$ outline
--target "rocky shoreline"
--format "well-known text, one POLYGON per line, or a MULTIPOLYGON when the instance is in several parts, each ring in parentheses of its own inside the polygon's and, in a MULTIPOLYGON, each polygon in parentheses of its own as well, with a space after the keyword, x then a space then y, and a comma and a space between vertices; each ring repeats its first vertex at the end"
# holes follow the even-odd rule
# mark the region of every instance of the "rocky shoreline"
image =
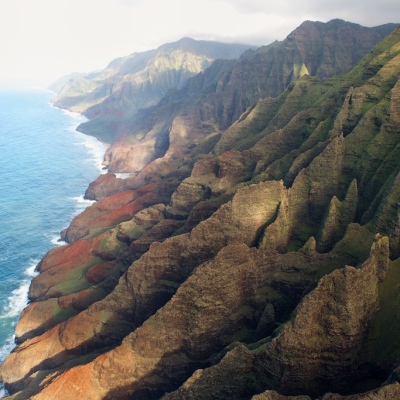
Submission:
MULTIPOLYGON (((308 74, 292 81, 279 96, 261 98, 244 110, 231 126, 222 127, 234 114, 230 99, 244 99, 255 85, 241 86, 243 72, 265 64, 267 48, 228 66, 218 61, 207 72, 190 80, 187 86, 149 110, 145 136, 118 140, 107 151, 109 170, 89 185, 85 197, 97 201, 73 219, 61 236, 69 244, 50 250, 38 265, 39 275, 33 279, 29 292, 30 303, 21 316, 16 328, 18 345, 0 367, 0 377, 15 399, 158 399, 300 399, 348 400, 400 398, 400 385, 398 381, 400 281, 399 157, 400 141, 400 32, 399 27, 377 45, 347 74, 322 80, 308 74), (117 178, 110 163, 121 173, 128 169, 134 173, 125 179, 117 178), (163 154, 153 153, 160 141, 168 145, 163 154), (135 154, 142 155, 140 168, 136 163, 135 154)), ((292 35, 286 46, 316 28, 307 22, 301 31, 292 35)), ((335 21, 332 28, 349 26, 335 21)), ((275 52, 276 44, 267 51, 275 52)))

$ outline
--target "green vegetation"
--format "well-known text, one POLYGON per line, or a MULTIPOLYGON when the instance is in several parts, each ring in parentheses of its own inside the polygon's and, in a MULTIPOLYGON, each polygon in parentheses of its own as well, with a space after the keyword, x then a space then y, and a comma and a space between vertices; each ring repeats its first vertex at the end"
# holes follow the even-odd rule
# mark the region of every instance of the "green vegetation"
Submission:
POLYGON ((53 310, 54 320, 58 323, 64 321, 78 313, 79 312, 72 307, 66 308, 68 309, 63 309, 59 307, 57 302, 55 302, 53 306, 53 310))
MULTIPOLYGON (((189 81, 186 74, 204 66, 209 60, 177 50, 155 57, 151 65, 132 57, 112 64, 124 78, 114 86, 108 101, 88 109, 99 129, 98 134, 113 140, 123 132, 125 149, 147 140, 157 144, 150 150, 159 158, 138 176, 124 181, 124 189, 140 191, 144 181, 156 194, 133 218, 114 227, 92 228, 86 239, 101 235, 92 249, 90 261, 69 271, 62 282, 50 288, 46 295, 56 297, 98 288, 111 294, 80 314, 100 329, 93 342, 104 351, 118 345, 87 369, 100 371, 102 381, 93 373, 87 383, 111 388, 120 377, 132 398, 137 385, 143 393, 161 394, 168 385, 193 392, 204 384, 209 394, 220 389, 224 397, 250 398, 257 391, 271 389, 290 394, 307 393, 316 398, 329 391, 347 393, 377 387, 391 372, 400 355, 400 263, 399 174, 400 144, 399 125, 400 29, 396 30, 347 73, 334 77, 337 54, 350 50, 331 32, 323 42, 326 26, 307 21, 300 33, 294 32, 289 39, 244 55, 238 62, 219 61, 189 81), (153 97, 148 93, 140 100, 148 108, 136 114, 134 79, 140 79, 144 70, 148 74, 141 87, 152 84, 153 97), (180 74, 183 81, 157 104, 151 102, 180 74), (230 371, 243 371, 236 376, 245 383, 232 389, 230 371), (194 315, 202 317, 198 332, 187 328, 194 315), (300 47, 295 44, 313 31, 318 33, 300 47), (386 277, 387 242, 392 259, 386 277), (112 280, 96 285, 87 280, 101 280, 104 274, 112 280), (121 110, 122 122, 113 128, 121 110), (112 286, 127 268, 117 287, 112 286), (152 241, 151 251, 141 257, 152 241), (375 302, 379 289, 379 308, 375 302)), ((70 306, 64 310, 54 301, 53 318, 61 322, 77 312, 70 306)), ((91 92, 93 105, 99 98, 100 89, 91 92)), ((344 25, 344 21, 335 21, 329 27, 344 25)))
POLYGON ((98 257, 93 257, 89 263, 75 268, 70 271, 61 283, 51 287, 50 291, 57 294, 61 296, 73 293, 75 293, 88 288, 94 285, 85 279, 86 272, 95 265, 103 263, 105 261, 98 257))

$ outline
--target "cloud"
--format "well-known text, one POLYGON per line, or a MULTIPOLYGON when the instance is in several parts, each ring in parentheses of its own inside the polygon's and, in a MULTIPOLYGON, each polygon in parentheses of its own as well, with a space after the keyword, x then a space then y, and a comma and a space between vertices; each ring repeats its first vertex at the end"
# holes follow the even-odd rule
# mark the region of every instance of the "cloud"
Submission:
POLYGON ((229 0, 228 3, 242 13, 246 14, 253 13, 260 13, 266 15, 274 15, 281 19, 297 16, 304 19, 306 15, 315 20, 327 21, 331 19, 338 18, 370 26, 374 26, 389 22, 399 22, 400 8, 400 2, 397 0, 380 0, 379 2, 371 0, 337 0, 333 1, 317 0, 311 0, 302 2, 286 0, 277 1, 249 0, 229 0))
POLYGON ((349 0, 324 1, 320 0, 297 1, 291 0, 270 1, 265 0, 155 0, 14 0, 0 2, 0 51, 2 55, 0 66, 0 79, 21 79, 29 76, 49 83, 61 75, 76 71, 84 72, 105 67, 112 59, 135 52, 145 51, 187 36, 199 39, 266 45, 277 39, 282 40, 305 20, 327 21, 334 18, 339 18, 369 26, 373 26, 393 21, 400 13, 400 2, 392 0, 371 1, 349 0))

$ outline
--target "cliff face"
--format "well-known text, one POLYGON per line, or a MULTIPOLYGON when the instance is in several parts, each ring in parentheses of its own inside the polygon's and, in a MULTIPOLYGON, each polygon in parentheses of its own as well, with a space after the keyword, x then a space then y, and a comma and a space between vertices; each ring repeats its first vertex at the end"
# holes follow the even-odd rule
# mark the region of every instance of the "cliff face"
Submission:
MULTIPOLYGON (((262 98, 278 97, 295 79, 307 74, 319 77, 323 79, 348 70, 379 41, 395 27, 390 25, 374 28, 365 28, 358 25, 338 20, 327 23, 305 22, 283 41, 245 52, 237 62, 228 61, 215 63, 206 71, 189 80, 188 85, 180 91, 171 93, 153 109, 142 110, 134 116, 125 117, 117 124, 124 127, 127 138, 122 138, 109 148, 106 159, 110 172, 129 172, 135 174, 145 168, 152 169, 151 161, 156 162, 155 169, 166 168, 174 170, 178 167, 175 160, 187 155, 186 147, 198 145, 208 135, 220 134, 237 121, 244 112, 262 98)), ((229 145, 220 144, 217 151, 230 150, 229 145)), ((148 176, 150 171, 145 170, 143 175, 148 176)), ((256 126, 257 132, 262 127, 256 126)), ((272 107, 280 107, 277 103, 272 107)))
POLYGON ((237 63, 226 62, 219 66, 219 75, 213 78, 197 76, 196 80, 184 89, 183 104, 172 106, 170 98, 168 108, 162 111, 158 108, 152 116, 143 115, 144 110, 155 105, 171 91, 183 89, 188 79, 205 70, 215 59, 236 60, 249 46, 200 41, 184 38, 177 42, 164 45, 155 50, 134 54, 114 60, 102 71, 71 80, 60 90, 54 101, 55 106, 83 113, 91 120, 81 125, 78 129, 111 144, 128 136, 125 147, 111 152, 129 160, 136 159, 136 166, 112 166, 114 172, 138 171, 151 161, 163 155, 168 147, 168 133, 171 128, 171 121, 164 115, 160 124, 159 115, 172 112, 175 118, 177 112, 185 115, 189 90, 192 103, 204 97, 204 104, 195 115, 181 121, 190 130, 192 118, 200 119, 194 123, 206 132, 228 128, 251 105, 261 98, 280 95, 291 82, 305 74, 315 75, 323 79, 346 71, 394 28, 394 23, 372 28, 368 28, 340 20, 325 23, 306 21, 282 42, 277 42, 259 49, 246 51, 237 63), (140 147, 136 148, 137 142, 141 142, 140 147))
MULTIPOLYGON (((229 103, 235 68, 246 62, 250 71, 257 52, 236 62, 218 61, 203 73, 189 80, 185 87, 166 96, 158 106, 141 113, 149 137, 168 125, 168 145, 164 155, 147 164, 124 180, 108 172, 89 186, 86 196, 98 200, 73 220, 63 236, 70 244, 50 251, 38 265, 39 275, 33 279, 29 294, 31 302, 22 314, 16 329, 18 345, 0 367, 0 376, 15 399, 129 399, 312 399, 379 399, 399 397, 400 324, 398 316, 400 293, 399 165, 400 133, 400 31, 398 27, 345 74, 321 80, 307 74, 291 81, 281 95, 257 99, 226 130, 214 117, 217 97, 229 103), (203 95, 195 101, 194 93, 203 95)), ((305 22, 300 31, 318 30, 322 42, 331 36, 332 25, 346 30, 347 24, 335 20, 327 25, 305 22)), ((132 154, 116 155, 117 147, 112 146, 108 154, 110 167, 118 161, 130 165, 132 154)), ((308 69, 325 74, 328 67, 306 65, 308 69)), ((313 46, 304 44, 304 53, 314 54, 313 46)), ((128 140, 144 143, 134 136, 128 140)))
POLYGON ((52 85, 58 93, 53 103, 58 107, 82 113, 91 120, 81 126, 80 130, 98 137, 110 144, 120 136, 126 134, 125 125, 119 120, 129 118, 135 115, 138 109, 156 105, 171 89, 179 89, 183 87, 188 79, 209 67, 216 58, 235 59, 252 46, 202 41, 198 41, 188 38, 184 38, 176 42, 163 45, 156 49, 141 53, 136 53, 113 60, 104 70, 76 78, 72 77, 66 83, 64 78, 52 85))

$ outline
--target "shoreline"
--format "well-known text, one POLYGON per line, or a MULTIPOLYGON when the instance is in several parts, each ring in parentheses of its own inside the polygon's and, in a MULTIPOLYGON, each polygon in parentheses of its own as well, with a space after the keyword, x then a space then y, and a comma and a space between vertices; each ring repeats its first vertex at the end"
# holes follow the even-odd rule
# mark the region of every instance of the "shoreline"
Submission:
MULTIPOLYGON (((70 116, 75 119, 80 118, 82 119, 77 126, 76 125, 75 131, 87 137, 94 138, 104 146, 106 153, 107 149, 112 145, 110 143, 103 141, 99 138, 97 136, 82 132, 82 131, 78 130, 79 126, 83 123, 90 121, 91 120, 84 115, 84 114, 59 107, 55 106, 52 100, 54 99, 50 99, 49 104, 52 108, 57 109, 61 111, 65 114, 70 116)), ((46 89, 56 95, 57 93, 49 89, 46 89)))
MULTIPOLYGON (((3 310, 0 319, 12 319, 12 336, 5 336, 5 342, 0 348, 0 365, 5 360, 17 345, 16 340, 15 331, 16 325, 20 318, 21 314, 30 302, 28 295, 29 289, 33 278, 39 274, 37 267, 45 255, 52 249, 69 244, 60 240, 62 228, 58 230, 58 236, 53 236, 53 234, 45 235, 48 239, 48 249, 44 251, 40 259, 32 258, 28 266, 21 273, 20 283, 16 289, 12 290, 8 296, 3 310)), ((99 174, 103 174, 107 172, 102 165, 108 144, 102 142, 93 136, 85 134, 77 130, 78 126, 87 118, 81 114, 68 111, 54 106, 51 101, 44 104, 42 106, 57 109, 70 118, 70 122, 64 129, 73 133, 76 137, 75 146, 82 146, 86 149, 87 159, 92 161, 92 165, 97 169, 99 174)), ((66 200, 74 200, 71 218, 70 217, 67 227, 74 217, 84 211, 93 201, 84 199, 84 192, 78 196, 72 197, 66 200)), ((0 383, 0 398, 9 395, 2 382, 0 383)), ((40 88, 28 88, 27 90, 52 92, 51 90, 40 88)), ((89 187, 87 184, 85 190, 89 187)))
MULTIPOLYGON (((70 117, 75 120, 77 119, 81 119, 78 124, 73 126, 71 130, 76 134, 82 135, 82 138, 86 138, 86 140, 83 144, 88 148, 96 152, 96 148, 98 151, 101 143, 103 149, 103 153, 101 157, 101 162, 95 164, 98 168, 102 175, 108 171, 102 167, 104 161, 104 157, 111 144, 103 141, 96 137, 96 136, 84 133, 78 130, 79 126, 83 123, 90 120, 85 116, 83 114, 58 107, 53 104, 51 99, 48 104, 53 108, 59 110, 70 117)), ((56 93, 55 92, 49 89, 52 93, 56 93)), ((93 154, 96 156, 96 153, 93 154)))

